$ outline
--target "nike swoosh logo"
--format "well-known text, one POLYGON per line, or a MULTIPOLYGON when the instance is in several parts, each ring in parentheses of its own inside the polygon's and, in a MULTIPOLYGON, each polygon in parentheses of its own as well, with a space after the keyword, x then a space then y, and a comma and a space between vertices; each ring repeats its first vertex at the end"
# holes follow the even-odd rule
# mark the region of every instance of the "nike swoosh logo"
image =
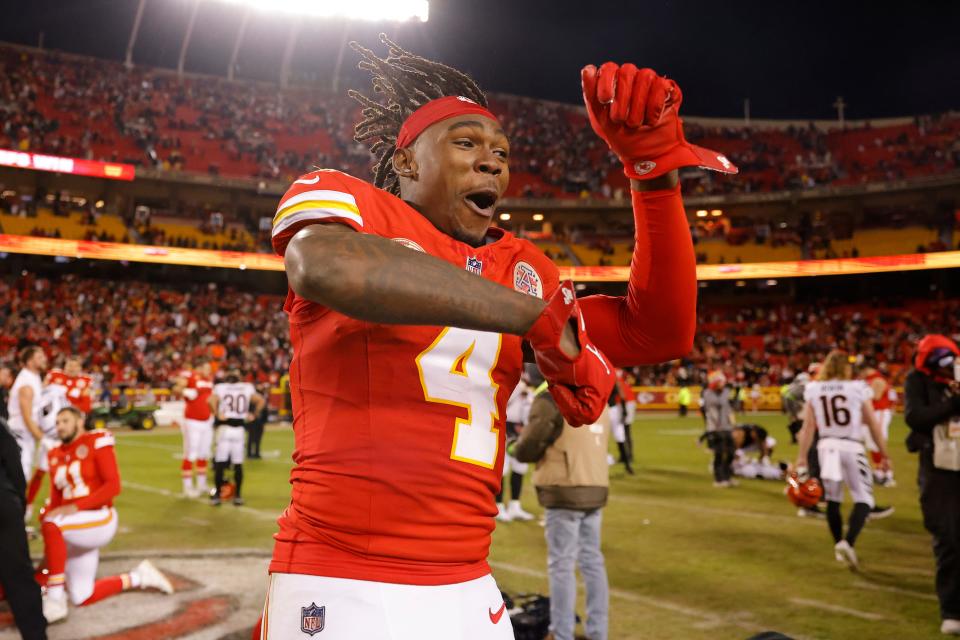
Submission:
POLYGON ((504 602, 495 614, 492 610, 488 609, 488 614, 490 619, 493 624, 497 624, 500 620, 505 610, 505 604, 504 602))
POLYGON ((294 181, 294 184, 304 184, 309 185, 316 184, 319 180, 319 176, 315 176, 311 179, 299 179, 294 181))

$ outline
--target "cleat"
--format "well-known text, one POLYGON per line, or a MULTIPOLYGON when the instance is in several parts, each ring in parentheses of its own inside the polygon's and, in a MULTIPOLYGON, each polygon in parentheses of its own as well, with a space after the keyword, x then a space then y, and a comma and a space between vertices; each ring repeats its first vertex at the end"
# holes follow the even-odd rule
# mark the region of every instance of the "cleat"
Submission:
POLYGON ((243 499, 239 496, 235 496, 232 501, 235 506, 243 506, 245 503, 243 499))
POLYGON ((940 629, 941 633, 947 635, 960 635, 960 620, 956 619, 948 619, 943 619, 940 629))
POLYGON ((135 573, 139 576, 140 589, 155 589, 166 594, 172 594, 174 589, 168 578, 148 560, 144 560, 130 573, 135 573))
POLYGON ((511 519, 515 521, 529 521, 534 519, 533 515, 523 509, 518 501, 511 501, 507 511, 511 519))
POLYGON ((43 596, 42 605, 43 615, 49 625, 65 620, 68 614, 68 607, 66 593, 61 589, 59 596, 54 596, 48 593, 43 596))
POLYGON ((497 521, 504 522, 508 522, 512 521, 512 517, 502 503, 497 503, 498 512, 495 517, 497 521))
POLYGON ((852 570, 856 571, 859 570, 859 565, 857 556, 855 551, 846 540, 842 540, 834 546, 835 558, 836 560, 845 564, 852 570))
POLYGON ((216 507, 220 506, 222 502, 220 497, 218 496, 211 496, 209 504, 213 507, 216 507))
POLYGON ((877 505, 872 508, 868 516, 868 520, 877 520, 885 518, 893 514, 896 509, 892 506, 881 506, 877 505))

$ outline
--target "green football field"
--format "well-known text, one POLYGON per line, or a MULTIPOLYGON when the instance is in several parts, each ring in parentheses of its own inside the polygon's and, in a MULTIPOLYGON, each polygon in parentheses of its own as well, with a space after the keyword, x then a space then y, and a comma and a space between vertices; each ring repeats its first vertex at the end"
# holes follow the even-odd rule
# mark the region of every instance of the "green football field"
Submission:
MULTIPOLYGON (((618 466, 612 468, 611 500, 604 512, 603 545, 611 586, 611 638, 744 638, 769 628, 797 638, 848 638, 893 639, 939 637, 930 540, 922 526, 915 483, 916 459, 902 445, 906 427, 899 417, 894 421, 891 446, 899 487, 876 489, 877 502, 896 506, 894 516, 868 524, 857 545, 863 572, 852 573, 833 559, 832 542, 824 520, 799 518, 783 494, 782 482, 745 479, 736 489, 714 489, 707 468, 710 456, 696 444, 701 418, 643 414, 633 427, 637 474, 631 478, 618 466)), ((121 529, 108 551, 244 548, 269 549, 277 515, 287 502, 292 433, 287 427, 269 429, 264 441, 265 460, 248 462, 244 490, 247 506, 211 508, 203 501, 178 498, 180 437, 178 431, 117 432, 117 447, 124 487, 117 501, 121 529)), ((547 592, 543 528, 534 522, 499 524, 490 558, 499 584, 506 592, 547 592)), ((746 417, 767 427, 780 443, 774 458, 792 461, 795 453, 780 415, 746 417)), ((542 512, 528 480, 524 489, 524 507, 538 515, 542 512)))

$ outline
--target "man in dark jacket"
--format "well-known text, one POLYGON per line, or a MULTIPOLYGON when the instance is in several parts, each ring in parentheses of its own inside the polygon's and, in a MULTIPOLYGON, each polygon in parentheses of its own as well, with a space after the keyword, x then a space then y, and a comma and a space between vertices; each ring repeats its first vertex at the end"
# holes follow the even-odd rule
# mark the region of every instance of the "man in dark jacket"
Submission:
POLYGON ((960 351, 953 341, 941 335, 928 335, 920 341, 912 370, 905 380, 905 419, 911 431, 907 440, 908 450, 919 453, 918 481, 925 528, 933 535, 933 550, 937 561, 936 584, 942 619, 941 633, 960 636, 960 445, 960 387, 957 380, 956 369, 960 351))
POLYGON ((4 420, 0 418, 0 584, 14 616, 14 620, 24 640, 45 640, 47 623, 43 616, 40 588, 34 578, 24 523, 26 484, 20 460, 20 448, 4 420))
POLYGON ((519 439, 507 449, 520 462, 536 462, 533 480, 539 501, 546 511, 546 537, 548 549, 548 575, 550 587, 550 628, 553 640, 574 640, 576 590, 575 565, 578 565, 586 587, 587 617, 585 628, 589 640, 607 640, 609 591, 604 559, 600 549, 601 511, 607 502, 609 475, 607 457, 610 428, 609 411, 605 410, 597 423, 576 428, 566 424, 544 381, 536 387, 527 423, 519 439))

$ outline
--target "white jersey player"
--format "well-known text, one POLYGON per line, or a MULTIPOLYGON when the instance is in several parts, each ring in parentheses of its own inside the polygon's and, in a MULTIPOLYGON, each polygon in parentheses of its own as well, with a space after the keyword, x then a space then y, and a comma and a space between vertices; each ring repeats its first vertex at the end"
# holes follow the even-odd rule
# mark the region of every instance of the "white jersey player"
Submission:
POLYGON ((44 436, 40 424, 43 392, 42 375, 47 366, 47 359, 42 347, 32 346, 22 350, 18 358, 21 368, 10 391, 8 402, 9 427, 16 439, 21 451, 21 461, 25 478, 31 477, 37 443, 44 436))
POLYGON ((798 469, 805 468, 809 451, 815 430, 819 435, 818 452, 825 497, 827 501, 827 521, 835 541, 835 558, 856 569, 858 562, 853 546, 874 505, 872 472, 864 447, 865 432, 869 429, 883 457, 883 466, 888 467, 885 439, 871 403, 873 394, 869 386, 862 380, 852 380, 852 365, 846 352, 835 350, 828 355, 815 381, 808 384, 804 391, 804 422, 799 437, 798 469), (855 505, 844 537, 840 505, 843 500, 845 486, 849 490, 855 505))
POLYGON ((218 506, 221 502, 221 495, 225 482, 225 473, 228 465, 233 464, 234 489, 233 500, 235 505, 243 505, 241 491, 245 445, 245 424, 254 420, 256 414, 260 412, 265 401, 257 392, 253 384, 248 382, 242 382, 239 372, 233 371, 228 374, 226 382, 215 384, 210 399, 210 406, 217 422, 216 443, 214 458, 215 481, 216 487, 211 500, 211 505, 218 506))
MULTIPOLYGON (((523 478, 529 468, 528 463, 520 462, 507 452, 504 459, 503 472, 500 492, 497 496, 497 503, 498 513, 496 517, 499 521, 508 522, 513 520, 524 521, 532 520, 534 516, 522 508, 520 498, 522 492, 523 478), (505 484, 510 484, 511 499, 506 507, 504 504, 505 484)), ((506 423, 507 437, 514 439, 518 437, 519 433, 527 422, 533 398, 533 389, 527 385, 525 381, 521 378, 508 400, 506 407, 506 423)))

